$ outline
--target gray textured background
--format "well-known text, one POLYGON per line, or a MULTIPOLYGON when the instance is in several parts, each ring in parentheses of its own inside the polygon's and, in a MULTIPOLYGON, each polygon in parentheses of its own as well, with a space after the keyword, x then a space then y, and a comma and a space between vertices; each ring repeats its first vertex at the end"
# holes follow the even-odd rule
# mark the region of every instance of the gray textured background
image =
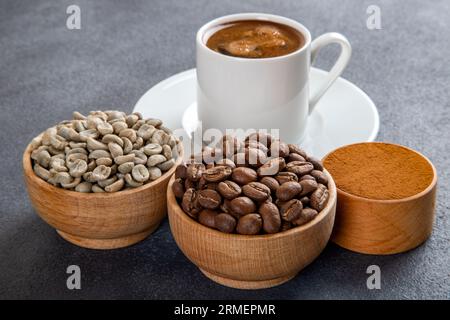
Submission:
MULTIPOLYGON (((288 299, 331 298, 396 298, 450 298, 450 220, 449 216, 450 72, 450 0, 362 1, 358 0, 328 1, 259 1, 255 0, 219 1, 103 1, 34 1, 0 0, 0 143, 1 147, 0 240, 0 298, 151 298, 167 299, 214 298, 284 298, 288 299), (317 260, 292 281, 276 288, 257 291, 241 291, 223 287, 205 279, 178 249, 165 223, 147 240, 130 248, 104 252, 81 249, 65 242, 33 212, 27 197, 22 179, 21 158, 25 146, 33 136, 62 119, 70 118, 73 109, 85 112, 94 109, 117 107, 129 112, 145 90, 172 74, 194 67, 194 36, 197 29, 208 20, 224 14, 257 11, 284 15, 302 21, 315 36, 328 31, 337 31, 347 35, 354 48, 353 59, 343 75, 370 95, 378 106, 381 120, 380 140, 396 142, 421 151, 433 161, 439 173, 439 189, 434 234, 424 245, 408 253, 384 257, 361 255, 330 245, 317 260), (71 264, 81 265, 82 273, 82 291, 66 290, 66 267, 71 264), (66 6, 76 3, 81 7, 82 31, 66 30, 66 6), (378 4, 382 11, 382 30, 369 31, 365 25, 368 4, 378 4), (377 263, 382 269, 382 290, 366 290, 366 267, 377 263)), ((322 52, 317 66, 324 68, 330 67, 336 51, 332 48, 322 52)))

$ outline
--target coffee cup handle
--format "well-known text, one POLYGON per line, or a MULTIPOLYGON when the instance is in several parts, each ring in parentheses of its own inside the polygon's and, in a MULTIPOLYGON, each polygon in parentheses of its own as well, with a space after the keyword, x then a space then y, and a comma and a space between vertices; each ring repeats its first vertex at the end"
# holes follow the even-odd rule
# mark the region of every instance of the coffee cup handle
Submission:
POLYGON ((350 44, 346 37, 341 34, 332 32, 321 35, 311 43, 311 64, 314 63, 316 57, 321 48, 329 44, 335 43, 340 45, 341 51, 339 56, 336 62, 329 72, 325 80, 314 93, 310 93, 309 108, 309 114, 311 114, 315 107, 317 103, 334 82, 342 73, 346 67, 351 57, 352 49, 350 44))

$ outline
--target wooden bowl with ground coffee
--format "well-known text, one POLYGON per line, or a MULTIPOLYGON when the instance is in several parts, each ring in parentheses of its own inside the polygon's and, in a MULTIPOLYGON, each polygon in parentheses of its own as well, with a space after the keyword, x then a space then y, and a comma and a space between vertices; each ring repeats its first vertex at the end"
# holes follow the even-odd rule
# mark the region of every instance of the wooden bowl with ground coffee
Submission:
POLYGON ((337 149, 324 157, 323 162, 325 167, 331 174, 336 184, 338 198, 335 224, 332 237, 332 241, 345 248, 357 252, 369 254, 393 254, 403 252, 415 248, 427 240, 432 231, 436 198, 437 175, 433 164, 423 155, 406 147, 394 144, 377 142, 348 145, 337 149))

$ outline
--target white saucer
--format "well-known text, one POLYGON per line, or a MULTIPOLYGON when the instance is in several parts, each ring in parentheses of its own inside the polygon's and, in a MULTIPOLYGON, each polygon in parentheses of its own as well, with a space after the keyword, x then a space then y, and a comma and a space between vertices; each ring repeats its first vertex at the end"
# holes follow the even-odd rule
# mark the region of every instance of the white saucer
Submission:
MULTIPOLYGON (((308 152, 320 158, 329 152, 343 145, 359 142, 373 141, 377 136, 379 128, 379 118, 377 109, 371 98, 355 85, 340 77, 336 81, 319 102, 308 120, 306 139, 300 143, 308 152)), ((134 107, 134 111, 141 112, 144 117, 152 117, 161 119, 167 127, 174 129, 179 128, 184 128, 188 134, 195 130, 197 122, 196 95, 196 72, 194 68, 167 78, 150 89, 141 97, 134 107)), ((328 72, 315 68, 311 68, 311 89, 320 84, 328 72)))

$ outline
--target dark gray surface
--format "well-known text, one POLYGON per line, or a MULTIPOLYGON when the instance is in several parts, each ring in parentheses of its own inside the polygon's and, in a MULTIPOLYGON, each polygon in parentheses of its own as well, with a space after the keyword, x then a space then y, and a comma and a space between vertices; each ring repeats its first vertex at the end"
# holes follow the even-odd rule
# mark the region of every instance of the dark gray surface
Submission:
MULTIPOLYGON (((449 215, 450 87, 450 0, 428 2, 420 0, 386 1, 299 1, 241 1, 117 1, 10 1, 0 0, 0 143, 1 147, 0 240, 0 298, 147 298, 151 299, 234 298, 278 298, 295 299, 366 298, 373 299, 450 298, 450 220, 449 215), (433 161, 439 173, 439 192, 436 212, 437 216, 433 235, 424 245, 408 253, 386 257, 361 255, 330 245, 316 261, 289 283, 268 290, 242 291, 223 287, 206 279, 179 251, 170 233, 166 222, 148 239, 130 248, 105 252, 82 249, 65 242, 35 214, 27 197, 22 178, 21 159, 23 150, 32 137, 60 120, 69 118, 73 110, 87 111, 115 107, 130 111, 141 95, 152 86, 172 74, 194 67, 194 38, 196 30, 208 20, 224 14, 257 11, 284 15, 302 21, 316 36, 327 31, 337 31, 347 35, 354 48, 352 60, 344 76, 367 92, 378 106, 381 120, 380 140, 396 142, 421 151, 433 161), (82 272, 82 291, 69 291, 66 287, 66 267, 71 264, 80 265, 82 272), (382 30, 370 31, 366 28, 366 7, 371 4, 380 5, 382 12, 382 30), (74 3, 81 6, 82 30, 70 31, 66 29, 66 7, 74 3), (382 290, 369 291, 366 287, 366 267, 372 264, 380 265, 382 273, 382 290)), ((335 51, 331 49, 322 53, 317 66, 325 68, 331 65, 335 51)))

